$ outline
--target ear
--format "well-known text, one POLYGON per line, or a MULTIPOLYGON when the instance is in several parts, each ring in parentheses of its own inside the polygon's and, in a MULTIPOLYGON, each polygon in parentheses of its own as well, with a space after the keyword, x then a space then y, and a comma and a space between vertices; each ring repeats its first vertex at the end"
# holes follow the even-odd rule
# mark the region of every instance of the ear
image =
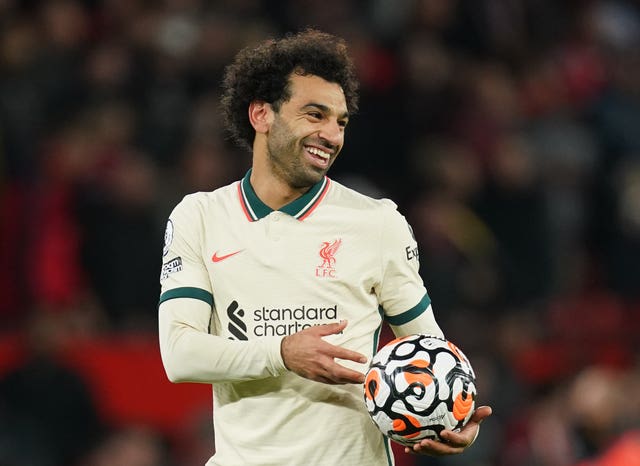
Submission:
POLYGON ((257 133, 266 133, 270 128, 273 118, 273 110, 270 104, 266 102, 257 100, 250 103, 248 111, 249 121, 257 133))

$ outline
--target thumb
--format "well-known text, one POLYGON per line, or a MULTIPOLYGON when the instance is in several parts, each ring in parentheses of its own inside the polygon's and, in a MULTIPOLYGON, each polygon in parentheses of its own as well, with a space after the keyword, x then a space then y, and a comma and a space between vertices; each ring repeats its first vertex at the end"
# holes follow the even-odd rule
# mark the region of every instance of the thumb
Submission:
POLYGON ((489 406, 479 406, 475 411, 471 419, 473 421, 478 423, 478 424, 482 423, 483 420, 488 417, 492 414, 492 408, 489 406))

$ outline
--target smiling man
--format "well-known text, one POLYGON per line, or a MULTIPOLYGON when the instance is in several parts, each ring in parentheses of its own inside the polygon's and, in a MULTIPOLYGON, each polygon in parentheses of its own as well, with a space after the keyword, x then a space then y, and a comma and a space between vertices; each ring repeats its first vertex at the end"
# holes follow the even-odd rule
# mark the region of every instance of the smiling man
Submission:
MULTIPOLYGON (((357 80, 343 40, 313 29, 242 50, 226 71, 222 102, 228 129, 237 142, 253 152, 252 168, 242 180, 214 191, 188 195, 174 208, 166 228, 159 311, 160 350, 169 380, 212 384, 214 396, 215 453, 206 465, 320 465, 386 466, 394 464, 390 444, 375 427, 364 406, 362 385, 368 362, 376 350, 382 321, 387 320, 397 336, 418 333, 443 335, 434 317, 429 297, 419 275, 417 244, 406 221, 391 201, 370 199, 325 176, 343 147, 348 120, 357 110, 357 80)), ((443 442, 424 440, 413 448, 413 453, 437 455, 458 454, 471 444, 490 408, 480 407, 462 432, 442 432, 443 442)))
POLYGON ((348 121, 348 113, 344 93, 339 84, 328 82, 318 76, 306 75, 304 70, 299 68, 291 73, 288 84, 290 95, 289 100, 278 105, 279 110, 276 112, 273 105, 263 101, 254 101, 249 104, 249 120, 257 133, 253 145, 253 170, 250 181, 265 203, 276 209, 301 196, 312 186, 321 181, 343 146, 345 128, 348 121))

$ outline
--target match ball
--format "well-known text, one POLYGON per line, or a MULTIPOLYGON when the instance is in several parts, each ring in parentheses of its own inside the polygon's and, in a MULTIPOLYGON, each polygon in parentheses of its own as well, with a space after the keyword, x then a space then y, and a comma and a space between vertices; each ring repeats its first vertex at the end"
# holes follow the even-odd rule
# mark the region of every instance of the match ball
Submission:
POLYGON ((416 334, 393 340, 380 349, 373 358, 366 374, 364 386, 364 398, 367 409, 373 421, 384 435, 401 444, 410 446, 424 439, 440 440, 440 432, 445 429, 458 431, 468 422, 474 411, 477 393, 474 372, 468 359, 458 347, 446 339, 422 334, 416 334))

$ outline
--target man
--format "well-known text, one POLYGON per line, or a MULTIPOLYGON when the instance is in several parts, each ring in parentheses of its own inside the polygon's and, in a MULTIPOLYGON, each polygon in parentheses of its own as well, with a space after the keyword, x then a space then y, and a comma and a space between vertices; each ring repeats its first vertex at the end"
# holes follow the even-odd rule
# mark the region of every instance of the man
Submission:
MULTIPOLYGON (((418 273, 417 245, 406 222, 391 201, 370 199, 327 178, 326 174, 342 148, 348 119, 357 109, 357 84, 354 70, 342 39, 311 30, 241 51, 226 72, 222 102, 229 131, 239 143, 252 149, 253 167, 242 180, 212 192, 187 195, 172 213, 167 226, 159 314, 160 347, 168 378, 174 382, 213 383, 216 452, 206 465, 393 465, 390 446, 369 418, 363 400, 364 371, 376 348, 383 317, 398 336, 419 332, 443 335, 433 316, 429 298, 418 273)), ((466 428, 459 433, 443 432, 443 442, 424 440, 412 449, 416 453, 439 455, 459 453, 472 443, 481 420, 491 413, 488 407, 479 408, 466 428)))

